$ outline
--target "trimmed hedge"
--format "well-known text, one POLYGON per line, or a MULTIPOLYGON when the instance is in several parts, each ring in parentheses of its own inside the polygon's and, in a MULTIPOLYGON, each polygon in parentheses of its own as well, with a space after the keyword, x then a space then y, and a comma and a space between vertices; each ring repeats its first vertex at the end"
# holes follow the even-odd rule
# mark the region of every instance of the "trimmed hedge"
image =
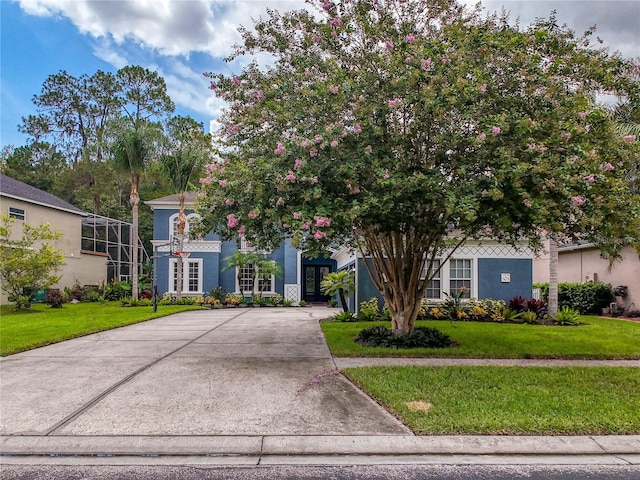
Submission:
MULTIPOLYGON (((593 314, 600 315, 603 308, 609 307, 609 305, 614 299, 611 284, 599 282, 579 283, 560 282, 558 285, 558 307, 562 309, 563 305, 576 310, 583 314, 593 314)), ((541 295, 548 303, 549 283, 538 283, 533 286, 541 289, 541 295)))

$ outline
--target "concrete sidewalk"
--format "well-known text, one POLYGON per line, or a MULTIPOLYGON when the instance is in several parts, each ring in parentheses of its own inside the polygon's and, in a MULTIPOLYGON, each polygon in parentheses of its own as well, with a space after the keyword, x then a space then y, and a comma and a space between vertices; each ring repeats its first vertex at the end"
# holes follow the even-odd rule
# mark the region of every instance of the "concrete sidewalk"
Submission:
POLYGON ((534 455, 537 461, 640 465, 640 436, 608 437, 564 437, 414 436, 411 431, 338 373, 317 321, 334 313, 325 307, 300 309, 280 308, 230 309, 187 312, 76 339, 0 359, 0 463, 49 462, 116 462, 237 464, 362 462, 419 461, 460 462, 513 461, 534 455))

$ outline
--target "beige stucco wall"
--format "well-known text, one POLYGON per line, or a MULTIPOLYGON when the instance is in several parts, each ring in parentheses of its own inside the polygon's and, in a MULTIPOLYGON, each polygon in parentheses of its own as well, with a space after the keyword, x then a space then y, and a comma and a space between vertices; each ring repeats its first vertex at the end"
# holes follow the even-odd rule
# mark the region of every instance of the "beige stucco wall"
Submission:
MULTIPOLYGON (((611 268, 608 260, 602 258, 598 249, 594 248, 584 248, 573 250, 560 250, 559 258, 558 278, 560 282, 583 282, 595 280, 611 284, 614 288, 619 285, 624 285, 628 287, 629 295, 626 299, 616 298, 619 304, 627 305, 631 302, 635 303, 635 308, 640 310, 640 259, 636 251, 631 247, 625 247, 622 252, 622 261, 615 262, 611 268)), ((549 268, 548 245, 544 245, 546 251, 534 258, 533 267, 534 283, 549 282, 549 268)))
MULTIPOLYGON (((3 212, 7 212, 9 207, 19 208, 25 211, 25 222, 34 227, 45 222, 50 222, 52 229, 63 233, 63 237, 52 243, 65 255, 65 265, 58 271, 62 278, 54 288, 71 287, 77 280, 81 285, 90 284, 99 284, 105 281, 107 257, 81 253, 81 228, 82 216, 75 214, 25 202, 2 196, 0 200, 0 207, 3 212)), ((20 237, 22 233, 21 222, 17 219, 12 228, 12 236, 20 237)), ((2 292, 0 299, 1 304, 7 303, 6 293, 2 292)))

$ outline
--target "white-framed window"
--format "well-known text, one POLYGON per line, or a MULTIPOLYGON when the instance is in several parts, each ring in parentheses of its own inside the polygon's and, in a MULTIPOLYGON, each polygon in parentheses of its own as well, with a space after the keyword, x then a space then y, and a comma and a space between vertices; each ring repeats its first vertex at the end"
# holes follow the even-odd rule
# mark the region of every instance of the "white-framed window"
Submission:
POLYGON ((472 259, 458 259, 454 258, 449 260, 449 295, 457 295, 463 286, 467 289, 461 297, 462 298, 471 298, 472 277, 473 269, 472 270, 473 263, 472 259))
POLYGON ((242 286, 242 291, 246 294, 251 294, 251 292, 257 293, 270 294, 275 293, 274 289, 275 285, 275 278, 273 274, 267 279, 260 278, 254 270, 254 264, 250 264, 242 268, 242 274, 240 280, 238 280, 238 270, 236 267, 236 292, 240 292, 240 286, 242 286), (255 278, 253 276, 255 272, 255 278))
MULTIPOLYGON (((203 290, 203 259, 199 258, 188 258, 183 260, 182 293, 191 294, 202 294, 203 290)), ((169 279, 169 291, 174 294, 177 290, 177 272, 178 264, 177 259, 171 258, 169 261, 169 270, 170 274, 169 279)))
POLYGON ((17 220, 24 221, 25 221, 26 217, 25 210, 13 207, 9 207, 8 210, 8 214, 10 218, 13 218, 17 220))
MULTIPOLYGON (((200 222, 201 218, 200 214, 194 213, 186 215, 185 235, 187 236, 192 227, 196 225, 200 222)), ((169 217, 169 231, 170 237, 178 235, 177 229, 178 223, 179 213, 175 213, 169 217)))
MULTIPOLYGON (((470 258, 453 258, 441 267, 441 259, 435 259, 431 271, 440 270, 427 285, 424 296, 428 300, 432 300, 436 301, 445 299, 446 295, 458 295, 463 285, 466 289, 461 298, 471 298, 477 294, 473 291, 474 279, 474 260, 470 258)), ((426 272, 423 272, 421 278, 426 278, 426 272)))
MULTIPOLYGON (((435 272, 437 272, 429 282, 426 288, 425 293, 425 298, 431 300, 437 300, 441 299, 442 295, 442 287, 441 270, 439 270, 441 262, 441 259, 435 259, 429 271, 429 276, 435 272)), ((427 275, 423 271, 422 279, 427 278, 427 275)))

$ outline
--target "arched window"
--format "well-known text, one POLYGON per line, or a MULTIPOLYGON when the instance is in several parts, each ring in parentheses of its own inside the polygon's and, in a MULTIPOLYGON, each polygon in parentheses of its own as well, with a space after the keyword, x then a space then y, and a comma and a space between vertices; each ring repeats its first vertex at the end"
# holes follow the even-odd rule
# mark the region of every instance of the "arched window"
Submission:
MULTIPOLYGON (((201 220, 201 216, 197 213, 191 213, 185 216, 187 219, 185 229, 185 235, 189 236, 188 235, 191 228, 196 226, 197 223, 201 220)), ((179 213, 175 213, 169 217, 169 234, 171 238, 177 235, 177 230, 179 213)))

